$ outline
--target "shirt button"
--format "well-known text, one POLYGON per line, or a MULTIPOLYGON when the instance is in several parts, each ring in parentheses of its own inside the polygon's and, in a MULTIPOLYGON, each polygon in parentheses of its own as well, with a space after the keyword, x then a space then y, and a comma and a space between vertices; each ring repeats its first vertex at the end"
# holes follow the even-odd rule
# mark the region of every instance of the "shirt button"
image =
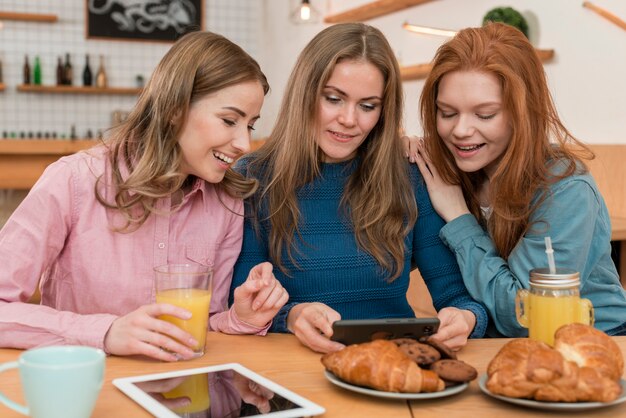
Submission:
POLYGON ((160 249, 164 249, 165 248, 165 244, 161 242, 161 243, 158 244, 158 248, 160 249))

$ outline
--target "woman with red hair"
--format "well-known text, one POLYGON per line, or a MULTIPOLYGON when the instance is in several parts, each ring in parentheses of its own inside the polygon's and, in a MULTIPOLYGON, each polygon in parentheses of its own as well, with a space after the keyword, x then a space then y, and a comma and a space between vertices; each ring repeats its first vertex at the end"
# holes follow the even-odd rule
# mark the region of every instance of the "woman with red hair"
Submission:
POLYGON ((425 179, 434 208, 447 223, 439 235, 456 256, 467 288, 473 298, 485 304, 495 325, 487 334, 515 337, 524 336, 527 331, 516 321, 515 298, 518 289, 529 288, 529 270, 547 265, 544 238, 551 237, 557 267, 569 268, 580 272, 581 296, 590 299, 595 309, 595 326, 611 335, 626 334, 626 295, 611 257, 609 216, 604 200, 582 160, 593 158, 593 154, 567 130, 559 118, 550 94, 542 65, 532 46, 521 32, 508 25, 493 23, 481 28, 469 28, 461 31, 438 50, 421 96, 421 111, 425 140, 412 155, 425 179))

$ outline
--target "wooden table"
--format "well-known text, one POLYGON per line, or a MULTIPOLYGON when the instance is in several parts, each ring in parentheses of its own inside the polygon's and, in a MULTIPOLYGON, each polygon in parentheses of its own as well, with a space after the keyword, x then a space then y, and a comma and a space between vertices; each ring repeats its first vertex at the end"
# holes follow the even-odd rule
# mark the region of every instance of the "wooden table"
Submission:
MULTIPOLYGON (((451 418, 458 417, 494 418, 537 417, 556 417, 553 413, 519 407, 490 398, 481 392, 476 381, 472 382, 467 390, 454 396, 426 401, 387 400, 354 393, 334 386, 324 378, 319 355, 302 346, 293 335, 271 334, 266 337, 246 336, 233 336, 215 333, 209 333, 206 354, 202 357, 191 361, 178 363, 162 363, 148 359, 113 357, 107 358, 105 381, 92 418, 127 417, 150 417, 148 413, 113 386, 111 382, 114 378, 233 362, 239 363, 326 408, 326 412, 322 417, 408 417, 418 417, 422 418, 439 417, 451 418)), ((476 367, 481 375, 485 372, 488 362, 508 339, 485 339, 471 341, 459 354, 460 358, 476 367)), ((0 390, 14 400, 23 402, 17 369, 4 373, 0 379, 0 390)), ((594 418, 626 416, 626 403, 592 411, 594 418)), ((12 361, 19 356, 21 350, 0 349, 0 362, 12 361)), ((0 404, 0 415, 4 418, 24 417, 0 404)), ((615 337, 622 350, 626 355, 626 337, 615 337)))

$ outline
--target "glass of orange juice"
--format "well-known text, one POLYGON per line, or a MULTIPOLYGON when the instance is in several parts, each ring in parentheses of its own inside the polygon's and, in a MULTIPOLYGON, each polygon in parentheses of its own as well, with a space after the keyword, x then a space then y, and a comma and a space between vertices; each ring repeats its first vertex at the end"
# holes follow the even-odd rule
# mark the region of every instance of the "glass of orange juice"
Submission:
POLYGON ((554 342, 554 335, 557 329, 564 325, 575 323, 580 323, 588 325, 593 325, 594 320, 592 303, 587 299, 580 298, 579 291, 580 282, 579 273, 572 270, 562 269, 557 269, 552 273, 548 268, 530 270, 530 289, 519 290, 516 297, 516 315, 519 323, 529 330, 529 338, 547 343, 552 346, 554 342))
POLYGON ((155 268, 155 280, 156 302, 175 305, 190 311, 192 315, 190 319, 186 320, 168 315, 161 315, 160 319, 167 321, 190 333, 199 344, 194 348, 195 357, 203 356, 204 352, 209 317, 209 313, 212 290, 212 271, 210 267, 197 264, 167 264, 155 268))

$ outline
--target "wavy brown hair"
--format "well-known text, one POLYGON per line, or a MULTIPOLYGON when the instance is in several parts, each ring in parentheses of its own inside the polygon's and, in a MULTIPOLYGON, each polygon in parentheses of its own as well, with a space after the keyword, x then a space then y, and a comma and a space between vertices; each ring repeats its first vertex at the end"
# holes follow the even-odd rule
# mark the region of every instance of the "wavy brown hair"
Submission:
POLYGON ((559 118, 548 87, 543 67, 533 47, 519 30, 501 23, 491 23, 483 27, 463 29, 438 49, 433 62, 433 68, 425 82, 420 101, 420 107, 427 151, 431 160, 445 181, 451 184, 460 184, 471 213, 487 225, 488 230, 500 255, 506 259, 522 236, 528 231, 531 216, 538 205, 547 197, 549 185, 577 172, 587 171, 582 159, 593 159, 593 153, 566 129, 559 118), (482 170, 470 174, 459 170, 452 155, 437 132, 437 99, 439 83, 445 75, 456 71, 477 71, 495 75, 501 82, 503 110, 510 116, 512 132, 511 140, 490 182, 492 214, 487 221, 482 217, 478 197, 479 187, 487 178, 482 170))
POLYGON ((248 168, 253 172, 264 172, 254 167, 266 168, 259 199, 251 202, 254 208, 265 204, 270 223, 269 250, 271 259, 284 272, 288 274, 280 256, 285 249, 292 262, 295 236, 299 236, 298 225, 300 217, 296 192, 319 176, 322 153, 317 144, 318 125, 318 109, 324 87, 338 62, 346 61, 369 62, 381 71, 384 79, 384 86, 381 115, 379 120, 357 152, 360 163, 348 181, 340 203, 351 219, 358 245, 375 258, 382 268, 389 272, 391 281, 400 275, 404 264, 404 239, 417 218, 417 208, 399 135, 402 119, 403 100, 399 69, 394 54, 383 34, 376 28, 361 23, 346 23, 328 27, 315 36, 300 54, 288 82, 277 121, 266 144, 255 154, 248 168))
MULTIPOLYGON (((155 204, 158 199, 171 195, 181 189, 186 178, 181 172, 181 151, 178 141, 178 136, 192 104, 217 91, 243 82, 258 81, 266 94, 269 88, 266 78, 256 61, 241 48, 221 35, 205 31, 186 34, 175 43, 159 63, 126 121, 112 129, 108 144, 108 155, 112 168, 112 178, 106 180, 114 191, 114 201, 108 201, 99 190, 104 180, 102 176, 96 185, 96 197, 100 203, 107 207, 120 210, 127 224, 117 230, 130 231, 140 227, 151 214, 157 212, 155 204)), ((257 182, 246 178, 229 168, 222 181, 215 187, 233 197, 243 198, 253 193, 257 186, 257 182)))

